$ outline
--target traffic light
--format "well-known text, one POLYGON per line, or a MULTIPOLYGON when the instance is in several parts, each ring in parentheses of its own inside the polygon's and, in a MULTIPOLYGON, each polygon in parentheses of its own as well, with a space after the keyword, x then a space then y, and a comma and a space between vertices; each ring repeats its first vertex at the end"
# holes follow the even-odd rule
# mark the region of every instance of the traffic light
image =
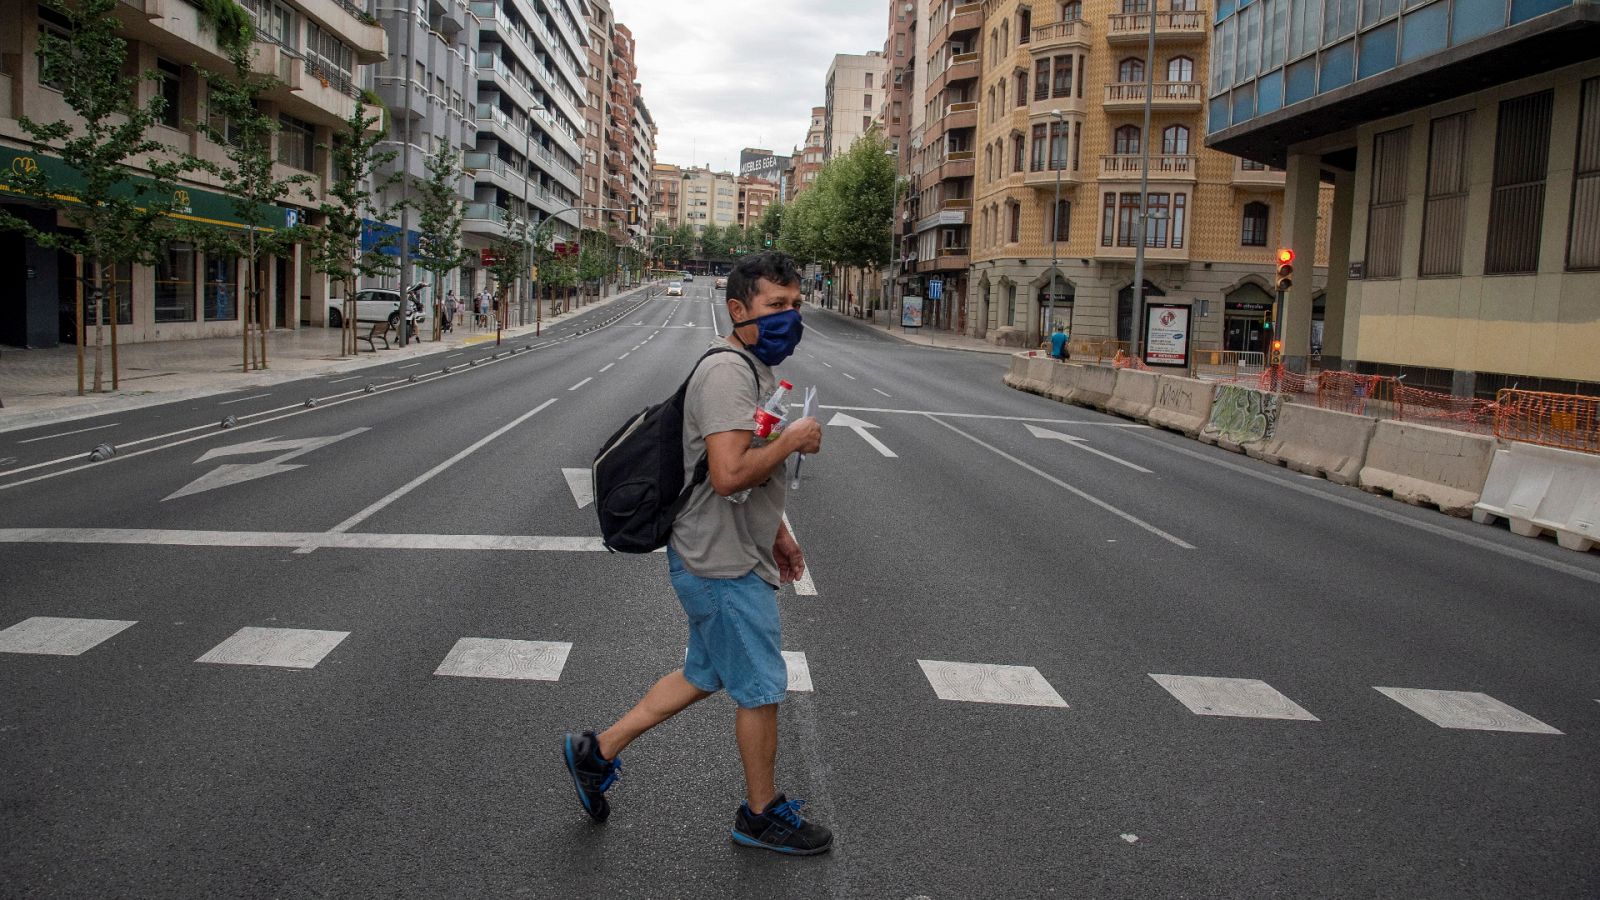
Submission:
POLYGON ((1295 256, 1294 250, 1287 248, 1280 248, 1276 254, 1277 265, 1275 287, 1278 292, 1287 292, 1292 285, 1293 263, 1295 256))

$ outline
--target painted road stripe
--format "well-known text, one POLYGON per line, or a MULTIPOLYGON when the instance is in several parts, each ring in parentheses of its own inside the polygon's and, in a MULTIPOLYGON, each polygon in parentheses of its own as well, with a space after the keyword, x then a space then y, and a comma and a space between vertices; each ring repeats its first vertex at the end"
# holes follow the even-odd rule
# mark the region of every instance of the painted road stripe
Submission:
POLYGON ((627 358, 633 351, 629 351, 624 353, 620 356, 618 358, 619 361, 627 358))
POLYGON ((399 366, 398 365, 397 369, 402 370, 411 368, 416 367, 423 364, 420 362, 405 365, 399 366))
POLYGON ((857 380, 856 377, 848 373, 841 373, 848 379, 853 380, 857 380))
POLYGON ((1151 678, 1196 715, 1315 721, 1319 719, 1264 682, 1256 679, 1150 674, 1151 678))
POLYGON ((1063 708, 1069 706, 1035 667, 1022 666, 923 660, 919 659, 918 663, 938 698, 943 700, 1063 708))
MULTIPOLYGON (((458 357, 464 355, 464 351, 448 355, 443 358, 448 359, 458 357)), ((486 336, 483 340, 487 340, 486 336)))
POLYGON ((26 444, 43 441, 115 427, 121 423, 111 423, 109 424, 63 432, 17 441, 17 444, 26 444))
POLYGON ((882 389, 873 388, 874 391, 887 398, 893 399, 891 395, 881 390, 882 389))
POLYGON ((329 385, 357 379, 363 376, 357 375, 355 376, 350 376, 328 381, 329 385))
POLYGON ((915 410, 892 408, 879 408, 833 405, 822 405, 818 408, 850 412, 903 414, 949 418, 988 420, 1109 427, 1150 430, 1150 426, 1138 423, 1082 420, 988 414, 915 410))
POLYGON ((831 368, 833 368, 832 364, 829 363, 824 361, 822 364, 826 367, 831 368))
POLYGON ((781 651, 787 670, 787 691, 810 692, 814 690, 808 663, 805 653, 798 651, 781 651))
MULTIPOLYGON (((805 567, 799 579, 793 582, 795 593, 802 596, 817 596, 817 589, 812 577, 812 559, 808 557, 805 561, 805 567)), ((798 544, 799 540, 786 513, 783 513, 783 521, 791 536, 798 544)))
POLYGON ((572 647, 572 643, 486 638, 460 638, 433 674, 444 676, 521 680, 558 681, 572 647))
POLYGON ((9 653, 76 656, 86 652, 136 623, 131 621, 81 618, 31 617, 0 631, 0 652, 9 653))
POLYGON ((567 389, 569 391, 575 391, 579 389, 594 380, 593 376, 589 376, 567 389))
POLYGON ((0 529, 0 544, 35 543, 183 546, 188 547, 303 548, 425 550, 596 552, 607 552, 600 537, 570 536, 444 534, 415 534, 185 530, 171 529, 57 528, 29 528, 25 529, 0 529))
POLYGON ((260 399, 272 396, 271 392, 262 394, 250 396, 220 402, 216 405, 229 405, 256 399, 260 399))
POLYGON ((928 415, 929 419, 1028 471, 1098 507, 1186 550, 1194 550, 1196 547, 1123 510, 1116 507, 1062 480, 963 431, 933 415, 928 415))
POLYGON ((201 663, 262 666, 307 669, 315 667, 323 658, 348 636, 349 632, 306 629, 245 627, 197 659, 201 663))
POLYGON ((1443 728, 1560 735, 1560 731, 1484 693, 1409 688, 1375 687, 1377 691, 1443 728))
POLYGON ((598 371, 601 373, 603 373, 614 367, 616 363, 615 362, 607 364, 598 371))
POLYGON ((594 502, 594 491, 592 470, 587 468, 562 468, 562 474, 579 509, 583 509, 594 502))

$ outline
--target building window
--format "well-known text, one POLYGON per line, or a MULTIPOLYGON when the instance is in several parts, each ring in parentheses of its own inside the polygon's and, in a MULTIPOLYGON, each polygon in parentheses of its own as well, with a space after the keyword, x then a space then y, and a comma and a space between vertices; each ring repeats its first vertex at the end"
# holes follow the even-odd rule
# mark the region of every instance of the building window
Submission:
POLYGON ((181 67, 164 59, 157 58, 158 91, 163 100, 163 108, 159 119, 160 123, 170 128, 177 129, 181 127, 182 102, 182 71, 181 67))
POLYGON ((1046 232, 1051 242, 1070 241, 1070 201, 1062 200, 1051 204, 1054 208, 1054 216, 1047 209, 1046 216, 1046 232))
POLYGON ((1366 272, 1367 278, 1397 278, 1400 274, 1401 249, 1403 242, 1407 183, 1406 172, 1409 149, 1409 127, 1375 135, 1373 146, 1373 169, 1368 222, 1366 272))
POLYGON ((1060 20, 1063 22, 1075 22, 1082 18, 1082 3, 1078 0, 1072 0, 1061 5, 1061 11, 1060 20))
POLYGON ((1167 81, 1174 83, 1188 83, 1194 81, 1194 62, 1190 57, 1180 56, 1169 60, 1167 67, 1167 81))
POLYGON ((238 258, 230 255, 218 255, 207 253, 204 257, 204 317, 206 321, 230 321, 238 318, 238 258))
POLYGON ((1172 198, 1171 221, 1171 248, 1180 250, 1184 245, 1186 225, 1186 193, 1175 193, 1172 198))
POLYGON ((1106 247, 1111 247, 1115 241, 1117 198, 1116 193, 1106 193, 1103 198, 1103 203, 1101 233, 1101 246, 1106 247))
MULTIPOLYGON (((41 5, 38 9, 38 31, 40 35, 49 34, 63 41, 70 39, 69 23, 66 18, 52 9, 41 5)), ((46 67, 44 52, 40 49, 35 55, 39 76, 39 83, 43 86, 59 91, 64 89, 58 79, 47 78, 45 71, 46 67)))
POLYGON ((1016 97, 1015 106, 1020 108, 1026 105, 1027 101, 1027 76, 1025 72, 1020 72, 1015 75, 1016 85, 1016 97))
POLYGON ((1018 39, 1020 44, 1026 44, 1031 42, 1032 21, 1031 14, 1031 9, 1025 7, 1019 10, 1018 17, 1018 39))
POLYGON ((864 89, 872 89, 874 86, 874 75, 871 71, 864 74, 864 89))
POLYGON ((1190 133, 1188 127, 1183 125, 1173 125, 1163 129, 1162 148, 1163 155, 1176 156, 1188 155, 1190 133))
POLYGON ((1051 77, 1050 59, 1042 59, 1035 62, 1034 95, 1034 100, 1044 100, 1049 98, 1051 77))
POLYGON ((1467 150, 1471 113, 1462 113, 1436 119, 1431 122, 1423 233, 1419 274, 1423 276, 1460 275, 1465 232, 1464 228, 1469 187, 1467 150))
POLYGON ((168 246, 165 253, 157 262, 154 268, 154 300, 153 305, 154 321, 158 323, 191 322, 195 321, 195 251, 192 245, 185 243, 173 243, 168 246))
POLYGON ((863 94, 863 101, 864 102, 863 109, 870 111, 873 109, 873 96, 870 94, 863 94))
POLYGON ((1600 268, 1600 79, 1588 79, 1583 83, 1580 104, 1580 125, 1578 131, 1572 209, 1569 231, 1567 266, 1570 270, 1600 268))
POLYGON ((278 136, 278 147, 277 160, 282 164, 305 171, 313 171, 313 163, 315 151, 315 130, 311 124, 287 115, 280 115, 280 130, 278 136))
POLYGON ((1243 206, 1240 246, 1255 247, 1267 247, 1267 234, 1269 218, 1269 206, 1262 202, 1250 202, 1243 206))
POLYGON ((1024 167, 1024 138, 1019 134, 1014 134, 1012 138, 1013 148, 1013 173, 1019 173, 1023 171, 1024 167))
POLYGON ((289 8, 272 0, 241 0, 241 5, 251 14, 255 24, 255 32, 257 36, 282 46, 293 48, 295 44, 293 27, 294 23, 294 14, 289 8))
POLYGON ((1081 154, 1082 122, 1076 122, 1073 127, 1072 163, 1071 167, 1073 171, 1078 171, 1081 154))
POLYGON ((996 114, 1006 109, 1007 105, 1007 85, 1006 81, 1002 80, 997 85, 997 89, 998 105, 996 109, 996 114))
POLYGON ((871 130, 871 116, 862 116, 862 131, 865 132, 871 130))
POLYGON ((1146 247, 1165 248, 1169 241, 1170 212, 1169 205, 1169 195, 1164 193, 1153 193, 1148 195, 1146 218, 1146 247))
MULTIPOLYGON (((1119 198, 1117 224, 1117 246, 1132 247, 1136 246, 1137 234, 1137 226, 1139 219, 1139 201, 1140 195, 1136 193, 1122 193, 1119 198)), ((1151 200, 1156 195, 1151 194, 1151 200)))
POLYGON ((1538 269, 1551 124, 1553 93, 1547 91, 1502 102, 1499 111, 1485 265, 1486 275, 1532 273, 1538 269))
POLYGON ((1073 77, 1073 55, 1063 55, 1054 57, 1054 68, 1052 88, 1052 96, 1056 98, 1070 97, 1072 91, 1073 77))
POLYGON ((1143 60, 1138 58, 1126 58, 1119 63, 1117 73, 1117 82, 1122 83, 1141 83, 1145 81, 1144 66, 1143 60))
POLYGON ((1051 122, 1050 129, 1051 134, 1050 165, 1051 170, 1065 170, 1067 161, 1067 134, 1071 126, 1069 122, 1051 122))
MULTIPOLYGON (((102 292, 99 313, 101 323, 108 323, 110 319, 110 302, 114 291, 117 314, 117 325, 131 325, 133 300, 132 285, 132 262, 124 262, 114 265, 112 272, 102 273, 102 292)), ((82 275, 85 289, 85 325, 92 325, 96 323, 93 298, 90 292, 95 276, 95 267, 90 261, 84 260, 82 275)))
POLYGON ((1124 125, 1117 128, 1114 133, 1113 153, 1117 155, 1134 155, 1140 153, 1141 137, 1139 126, 1124 125))
POLYGON ((1009 243, 1015 243, 1020 242, 1021 205, 1014 202, 1009 205, 1009 243))
POLYGON ((1032 150, 1030 170, 1035 172, 1043 170, 1045 166, 1047 149, 1046 140, 1046 125, 1041 123, 1032 126, 1032 150))
POLYGON ((1240 159, 1239 166, 1241 171, 1267 171, 1266 164, 1247 159, 1240 159))

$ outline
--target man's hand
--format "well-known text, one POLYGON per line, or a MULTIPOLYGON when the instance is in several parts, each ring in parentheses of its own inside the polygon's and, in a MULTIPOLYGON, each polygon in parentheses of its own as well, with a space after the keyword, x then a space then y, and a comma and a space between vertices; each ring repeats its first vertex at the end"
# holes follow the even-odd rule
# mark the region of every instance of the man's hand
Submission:
POLYGON ((774 557, 779 569, 780 581, 785 584, 795 582, 804 574, 805 564, 801 549, 786 527, 779 530, 773 546, 774 557))
POLYGON ((819 453, 822 435, 822 425, 813 417, 804 417, 785 427, 782 436, 788 439, 788 452, 796 452, 806 454, 819 453))

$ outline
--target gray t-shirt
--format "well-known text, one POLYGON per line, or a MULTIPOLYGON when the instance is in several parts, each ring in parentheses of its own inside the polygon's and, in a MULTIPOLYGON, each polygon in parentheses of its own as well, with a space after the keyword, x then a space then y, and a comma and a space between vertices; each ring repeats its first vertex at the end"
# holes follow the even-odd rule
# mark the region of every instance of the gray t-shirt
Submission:
MULTIPOLYGON (((786 461, 769 480, 751 490, 747 501, 736 504, 716 494, 709 479, 696 488, 674 523, 670 544, 691 573, 707 578, 740 578, 753 571, 771 585, 778 586, 780 577, 772 548, 781 523, 787 490, 786 461)), ((735 430, 755 431, 754 412, 771 397, 777 382, 770 368, 744 351, 734 348, 753 363, 760 385, 751 377, 751 367, 733 353, 719 353, 702 361, 690 381, 685 401, 683 435, 686 484, 693 476, 695 467, 706 450, 706 435, 735 430)), ((729 347, 723 340, 712 346, 729 347)))

